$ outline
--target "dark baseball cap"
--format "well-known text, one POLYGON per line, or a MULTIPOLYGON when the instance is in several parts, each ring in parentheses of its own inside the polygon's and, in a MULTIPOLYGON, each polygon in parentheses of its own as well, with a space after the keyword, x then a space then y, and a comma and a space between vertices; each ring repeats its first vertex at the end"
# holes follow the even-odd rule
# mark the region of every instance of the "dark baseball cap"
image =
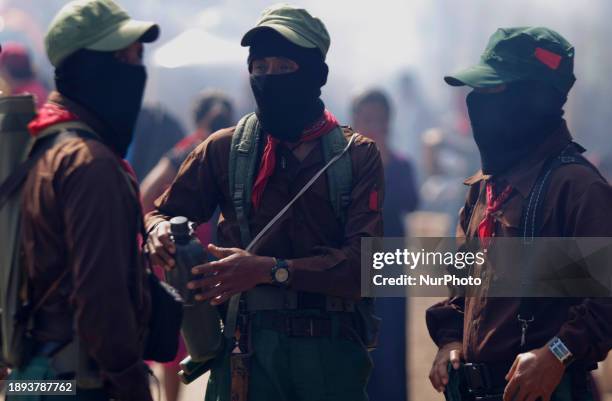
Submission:
POLYGON ((531 80, 547 82, 564 94, 568 93, 575 81, 573 70, 574 58, 574 47, 558 33, 548 28, 542 27, 515 27, 511 28, 500 28, 491 37, 479 63, 455 74, 444 77, 445 81, 451 86, 461 86, 465 85, 475 88, 489 88, 518 81, 531 80))

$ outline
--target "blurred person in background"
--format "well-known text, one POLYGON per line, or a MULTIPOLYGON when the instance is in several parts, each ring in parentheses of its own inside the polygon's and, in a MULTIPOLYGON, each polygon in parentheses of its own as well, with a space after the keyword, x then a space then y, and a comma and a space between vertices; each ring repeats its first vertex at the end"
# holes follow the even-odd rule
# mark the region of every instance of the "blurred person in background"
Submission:
MULTIPOLYGON (((394 153, 389 143, 390 128, 393 112, 389 97, 380 89, 371 89, 360 94, 353 99, 351 108, 353 128, 358 132, 374 140, 380 152, 384 166, 386 195, 383 207, 384 237, 404 237, 406 233, 406 214, 415 210, 418 204, 418 194, 413 167, 410 161, 394 153)), ((379 347, 371 353, 375 367, 368 386, 368 393, 371 401, 406 400, 408 395, 406 353, 407 336, 406 323, 407 319, 406 308, 406 298, 378 298, 376 302, 376 314, 382 318, 379 347)))
POLYGON ((0 77, 9 86, 11 95, 30 94, 35 96, 37 107, 42 106, 46 100, 48 95, 48 90, 36 77, 35 71, 31 61, 30 55, 26 47, 16 42, 9 42, 2 44, 2 53, 0 53, 0 77))
MULTIPOLYGON (((162 157, 143 181, 141 186, 144 212, 148 212, 154 208, 153 202, 164 192, 174 179, 181 165, 188 155, 203 141, 213 133, 221 129, 230 127, 234 121, 233 103, 223 92, 216 90, 204 90, 195 101, 193 108, 193 122, 196 128, 194 132, 180 141, 162 157)), ((209 241, 201 242, 208 243, 209 241)))
MULTIPOLYGON (((194 103, 193 112, 193 119, 196 129, 193 133, 184 138, 165 154, 143 181, 141 186, 143 209, 146 213, 154 209, 154 202, 171 184, 178 172, 181 165, 190 153, 203 141, 213 133, 221 129, 229 127, 233 124, 233 105, 230 99, 223 93, 217 90, 206 90, 201 93, 194 103)), ((179 363, 186 355, 184 344, 181 339, 180 349, 175 360, 163 365, 164 377, 164 388, 167 401, 177 401, 180 392, 179 363)), ((218 211, 208 222, 198 225, 195 232, 202 245, 215 242, 216 238, 214 231, 214 225, 218 219, 218 211)))
POLYGON ((30 335, 34 343, 33 356, 11 373, 12 380, 76 379, 76 395, 52 396, 58 400, 104 400, 151 401, 148 369, 142 359, 151 310, 144 257, 140 251, 142 214, 136 181, 123 158, 132 139, 134 126, 141 106, 147 75, 143 62, 144 44, 155 41, 159 35, 159 28, 155 23, 134 20, 112 0, 78 0, 66 4, 53 19, 45 38, 47 56, 54 67, 56 87, 28 127, 35 138, 57 135, 34 165, 23 187, 22 202, 22 228, 23 264, 28 276, 29 301, 36 305, 32 311, 30 335))
POLYGON ((436 120, 425 95, 421 89, 419 80, 415 72, 408 70, 401 74, 396 85, 396 89, 393 94, 396 101, 395 109, 397 110, 395 117, 395 125, 393 130, 393 134, 389 141, 390 145, 397 149, 396 153, 405 157, 409 157, 416 167, 416 178, 417 182, 421 182, 420 172, 422 160, 422 156, 420 151, 420 139, 422 134, 428 129, 436 125, 436 120))
MULTIPOLYGON (((461 210, 457 238, 462 241, 478 239, 481 249, 487 249, 492 237, 517 237, 532 241, 534 237, 612 237, 612 188, 593 165, 580 155, 586 150, 574 141, 563 117, 568 94, 574 83, 574 47, 555 31, 541 27, 499 28, 491 37, 479 64, 444 79, 449 85, 473 88, 466 98, 474 139, 480 154, 481 170, 464 182, 469 188, 464 206, 461 210)), ((467 390, 460 395, 461 400, 485 399, 507 401, 558 400, 588 401, 595 398, 590 373, 612 348, 612 303, 608 295, 579 296, 559 298, 488 297, 493 282, 483 277, 494 265, 489 265, 474 276, 482 279, 483 285, 472 295, 451 297, 427 309, 426 321, 431 337, 439 348, 430 372, 430 380, 434 388, 454 401, 459 388, 467 390), (448 374, 461 369, 465 375, 448 374), (457 377, 461 383, 448 381, 457 377)), ((561 282, 566 277, 554 277, 561 282)))
POLYGON ((370 336, 358 324, 370 312, 357 313, 357 303, 367 308, 372 304, 360 299, 360 260, 361 238, 365 236, 382 237, 382 204, 384 200, 384 176, 380 154, 373 141, 339 124, 320 98, 321 87, 327 83, 328 67, 325 61, 330 44, 330 37, 323 23, 303 9, 276 4, 266 9, 255 27, 244 35, 241 44, 249 47, 248 70, 258 109, 234 127, 212 134, 188 156, 171 186, 155 203, 157 209, 147 215, 148 247, 153 262, 171 268, 174 264, 174 247, 168 238, 171 216, 185 216, 197 224, 208 221, 219 206, 223 215, 218 224, 219 247, 211 244, 207 248, 218 260, 195 268, 193 274, 204 274, 205 278, 192 281, 189 287, 200 292, 197 299, 227 308, 227 302, 234 294, 245 293, 243 307, 240 311, 237 341, 218 357, 211 372, 206 397, 208 401, 246 400, 257 401, 296 400, 367 401, 366 387, 372 365, 366 345, 372 344, 370 336), (283 217, 248 251, 244 250, 261 231, 332 158, 334 154, 343 156, 295 202, 283 217))
POLYGON ((139 114, 134 133, 134 138, 127 152, 126 158, 132 167, 138 179, 141 183, 163 156, 167 152, 180 141, 184 139, 186 131, 176 116, 160 104, 150 104, 144 106, 139 114))

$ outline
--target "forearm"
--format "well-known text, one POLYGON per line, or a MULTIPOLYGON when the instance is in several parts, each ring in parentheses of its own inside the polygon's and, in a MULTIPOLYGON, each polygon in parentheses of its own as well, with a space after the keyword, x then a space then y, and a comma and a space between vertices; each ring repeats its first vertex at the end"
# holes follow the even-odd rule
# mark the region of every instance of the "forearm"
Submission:
POLYGON ((350 299, 359 299, 361 287, 360 284, 360 270, 359 261, 355 261, 347 257, 344 251, 333 249, 326 252, 326 254, 321 255, 290 260, 289 265, 291 276, 291 288, 297 291, 318 293, 350 299))

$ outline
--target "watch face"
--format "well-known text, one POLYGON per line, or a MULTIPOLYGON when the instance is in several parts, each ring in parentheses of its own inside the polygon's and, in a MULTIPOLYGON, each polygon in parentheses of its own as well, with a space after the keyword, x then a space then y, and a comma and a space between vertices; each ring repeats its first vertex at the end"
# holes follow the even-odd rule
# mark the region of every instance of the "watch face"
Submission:
POLYGON ((274 273, 274 278, 276 282, 281 283, 286 283, 289 278, 289 273, 288 269, 284 268, 278 268, 274 273))

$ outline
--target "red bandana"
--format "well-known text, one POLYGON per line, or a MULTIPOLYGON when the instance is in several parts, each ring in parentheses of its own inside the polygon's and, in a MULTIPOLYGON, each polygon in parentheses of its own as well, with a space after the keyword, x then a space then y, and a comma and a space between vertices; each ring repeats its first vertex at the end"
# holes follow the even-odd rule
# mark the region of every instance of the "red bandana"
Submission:
MULTIPOLYGON (((252 189, 252 197, 251 199, 255 209, 258 209, 261 202, 262 196, 269 178, 274 172, 276 161, 276 149, 280 141, 269 134, 264 150, 259 171, 252 189)), ((298 142, 301 143, 314 140, 330 132, 339 125, 337 120, 331 112, 325 110, 323 116, 311 127, 304 131, 298 142)))
POLYGON ((478 227, 478 235, 484 248, 488 248, 495 229, 495 221, 493 217, 493 213, 498 212, 507 200, 512 192, 512 187, 508 184, 499 195, 495 196, 495 187, 493 183, 489 182, 486 185, 486 197, 487 205, 485 211, 485 215, 478 227))
POLYGON ((53 125, 60 123, 74 121, 80 119, 75 114, 64 108, 54 103, 46 103, 38 110, 36 118, 28 124, 28 128, 32 136, 36 137, 40 132, 53 125))

